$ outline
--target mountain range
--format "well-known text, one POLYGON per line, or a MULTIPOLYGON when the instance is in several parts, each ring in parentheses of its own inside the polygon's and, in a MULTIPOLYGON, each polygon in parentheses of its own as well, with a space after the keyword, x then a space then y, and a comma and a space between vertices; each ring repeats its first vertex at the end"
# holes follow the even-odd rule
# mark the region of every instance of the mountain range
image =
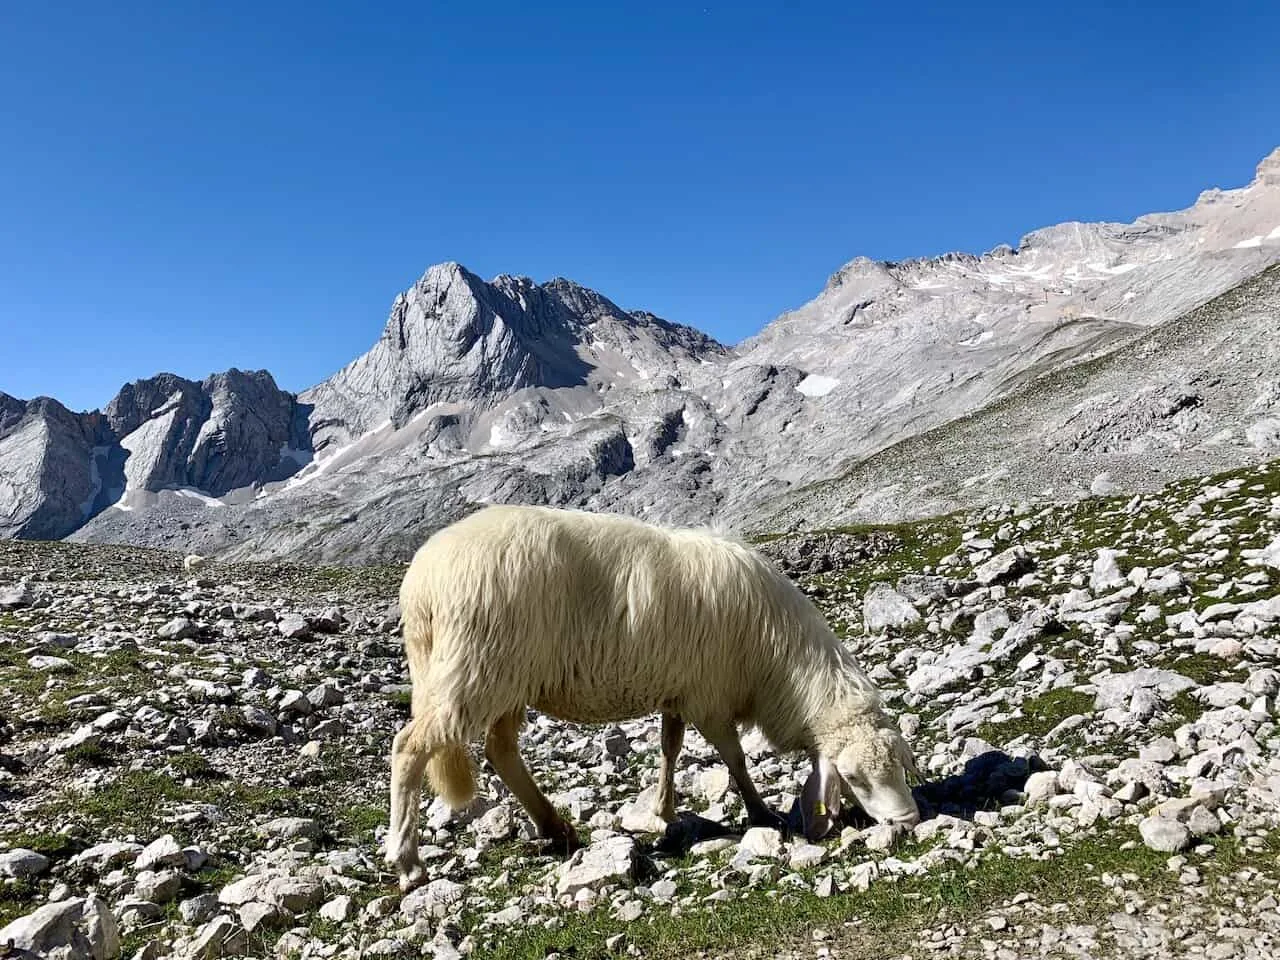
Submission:
POLYGON ((394 301, 383 331, 370 350, 321 383, 296 395, 280 389, 268 372, 229 370, 197 382, 165 373, 126 385, 103 411, 73 412, 51 397, 22 401, 0 392, 0 537, 129 542, 244 558, 287 556, 354 562, 403 559, 433 530, 486 502, 531 502, 622 512, 665 522, 712 524, 744 532, 899 519, 989 503, 1155 488, 1174 477, 1280 456, 1280 154, 1277 149, 1244 188, 1206 191, 1184 211, 1146 215, 1129 224, 1069 222, 1032 232, 1015 247, 890 263, 857 258, 838 270, 815 298, 734 347, 646 312, 624 310, 599 293, 561 278, 545 283, 504 275, 486 282, 455 262, 434 266, 394 301))

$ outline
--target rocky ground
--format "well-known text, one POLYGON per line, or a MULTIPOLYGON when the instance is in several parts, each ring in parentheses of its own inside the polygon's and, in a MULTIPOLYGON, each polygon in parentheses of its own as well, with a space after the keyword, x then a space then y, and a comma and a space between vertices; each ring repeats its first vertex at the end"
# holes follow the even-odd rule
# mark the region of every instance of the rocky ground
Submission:
MULTIPOLYGON (((423 817, 430 883, 402 898, 380 860, 390 738, 405 715, 408 691, 392 604, 401 568, 307 569, 279 564, 211 565, 187 575, 177 554, 53 543, 0 542, 0 956, 554 957, 647 956, 1272 957, 1280 951, 1280 727, 1280 462, 1266 467, 1176 485, 1132 500, 1097 498, 1067 506, 1010 508, 883 529, 777 540, 761 545, 814 596, 885 693, 921 759, 923 820, 908 837, 852 820, 818 845, 757 828, 740 834, 741 808, 713 751, 691 734, 677 781, 685 819, 663 835, 636 796, 654 782, 659 748, 656 721, 582 728, 533 717, 522 742, 535 774, 590 845, 566 863, 541 854, 517 806, 487 770, 476 807, 457 818, 433 803, 423 817)), ((756 780, 771 805, 788 810, 808 769, 803 759, 774 757, 754 735, 746 738, 756 780)))

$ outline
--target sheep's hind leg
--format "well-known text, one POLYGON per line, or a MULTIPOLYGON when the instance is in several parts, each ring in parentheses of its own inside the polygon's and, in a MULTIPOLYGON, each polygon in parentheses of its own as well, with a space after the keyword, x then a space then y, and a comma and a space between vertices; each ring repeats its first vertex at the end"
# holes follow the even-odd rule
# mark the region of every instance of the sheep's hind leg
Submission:
POLYGON ((749 775, 745 757, 737 731, 732 725, 700 725, 699 730, 707 741, 713 745, 725 763, 737 787, 747 813, 749 824, 753 826, 769 827, 779 830, 785 837, 790 831, 785 818, 769 809, 757 791, 749 775))
POLYGON ((682 746, 685 729, 685 720, 675 715, 663 712, 661 734, 662 758, 659 779, 659 787, 654 812, 659 817, 669 823, 676 820, 674 777, 678 758, 682 746))
POLYGON ((539 836, 552 841, 552 849, 569 855, 581 845, 573 826, 565 821, 538 787, 524 763, 518 751, 518 732, 524 722, 524 708, 502 717, 490 727, 485 737, 485 754, 489 762, 529 815, 539 836))
POLYGON ((428 721, 420 717, 410 721, 395 736, 392 749, 389 827, 385 839, 385 858, 398 869, 401 889, 406 891, 420 884, 425 877, 425 871, 419 856, 418 840, 419 808, 424 773, 433 749, 438 745, 433 738, 428 721))

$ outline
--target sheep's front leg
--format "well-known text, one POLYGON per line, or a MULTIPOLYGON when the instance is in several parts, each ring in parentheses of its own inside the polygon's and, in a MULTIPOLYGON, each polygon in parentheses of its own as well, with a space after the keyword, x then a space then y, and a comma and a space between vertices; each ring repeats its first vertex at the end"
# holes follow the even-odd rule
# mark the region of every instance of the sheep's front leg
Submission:
POLYGON ((676 821, 674 777, 678 758, 682 746, 685 729, 685 721, 679 717, 665 712, 662 716, 661 738, 662 756, 659 779, 659 788, 655 805, 654 813, 668 823, 676 821))
POLYGON ((746 759, 736 730, 731 724, 699 726, 699 730, 707 741, 713 745, 725 763, 738 789, 748 816, 748 822, 753 826, 772 827, 786 835, 789 831, 786 819, 768 808, 754 786, 747 769, 746 759))
POLYGON ((524 710, 522 709, 504 717, 492 725, 486 734, 485 745, 486 758, 529 815, 535 826, 538 836, 552 840, 554 849, 570 854, 581 845, 573 826, 563 819, 539 788, 524 764, 518 750, 518 732, 524 721, 524 710))

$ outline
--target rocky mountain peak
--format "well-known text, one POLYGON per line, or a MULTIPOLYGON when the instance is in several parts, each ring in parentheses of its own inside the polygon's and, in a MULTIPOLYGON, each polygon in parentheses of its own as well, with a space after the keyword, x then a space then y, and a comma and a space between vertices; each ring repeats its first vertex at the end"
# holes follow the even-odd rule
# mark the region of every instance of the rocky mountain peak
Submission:
POLYGON ((873 283, 892 282, 893 279, 886 264, 865 256, 858 256, 845 264, 830 277, 826 286, 828 290, 836 289, 860 283, 873 283))
POLYGON ((171 373, 163 372, 152 377, 134 381, 123 386, 115 398, 108 403, 104 412, 113 430, 121 436, 131 433, 148 420, 167 412, 177 404, 193 407, 201 406, 199 384, 171 373))
POLYGON ((1280 187, 1280 148, 1279 146, 1258 164, 1255 174, 1254 184, 1270 187, 1280 187))

